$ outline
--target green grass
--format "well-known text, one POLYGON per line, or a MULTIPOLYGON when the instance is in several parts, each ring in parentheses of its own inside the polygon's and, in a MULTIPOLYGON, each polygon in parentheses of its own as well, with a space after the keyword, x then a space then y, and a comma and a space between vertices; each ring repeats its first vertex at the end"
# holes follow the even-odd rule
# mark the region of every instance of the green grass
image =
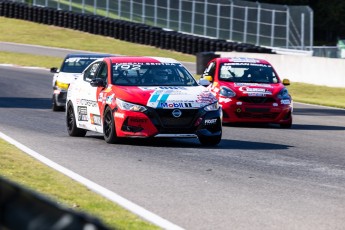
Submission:
POLYGON ((22 152, 10 144, 0 139, 0 175, 6 178, 16 182, 28 188, 36 191, 47 196, 56 203, 63 204, 68 207, 77 211, 86 212, 101 219, 105 224, 114 229, 159 229, 159 228, 142 220, 142 219, 110 201, 91 191, 82 185, 39 162, 30 156, 22 152))
POLYGON ((293 98, 294 101, 312 104, 322 105, 341 108, 345 108, 345 88, 340 88, 314 85, 303 83, 294 82, 289 86, 287 86, 288 89, 293 98))

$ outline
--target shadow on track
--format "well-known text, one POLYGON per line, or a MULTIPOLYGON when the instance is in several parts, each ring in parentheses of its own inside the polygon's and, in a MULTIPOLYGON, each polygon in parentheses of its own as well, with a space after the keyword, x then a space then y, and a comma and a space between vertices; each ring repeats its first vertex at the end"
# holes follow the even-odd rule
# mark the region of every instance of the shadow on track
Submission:
POLYGON ((52 104, 52 102, 51 98, 30 98, 12 97, 0 97, 0 108, 21 108, 40 109, 47 109, 51 108, 52 104))
POLYGON ((345 109, 339 109, 321 108, 294 108, 293 110, 293 114, 296 115, 302 115, 319 116, 345 116, 345 109))
POLYGON ((251 123, 253 124, 247 123, 237 123, 235 124, 223 124, 224 127, 228 127, 245 128, 258 128, 275 129, 279 129, 284 130, 288 132, 290 130, 321 130, 328 131, 345 130, 345 126, 336 126, 320 125, 316 125, 298 124, 294 124, 293 122, 291 129, 282 129, 276 124, 268 124, 262 123, 264 124, 256 123, 251 123))
MULTIPOLYGON (((147 139, 127 138, 123 138, 119 143, 113 144, 114 148, 117 145, 125 145, 138 146, 158 148, 174 148, 178 149, 185 148, 204 149, 215 150, 219 149, 246 150, 275 150, 288 149, 294 146, 279 144, 269 143, 265 143, 249 141, 243 141, 227 139, 222 139, 219 145, 215 146, 204 146, 199 143, 198 139, 194 138, 153 138, 147 139)), ((86 138, 95 139, 99 140, 104 141, 103 136, 90 134, 86 136, 86 138)), ((104 142, 105 146, 107 144, 104 142)))

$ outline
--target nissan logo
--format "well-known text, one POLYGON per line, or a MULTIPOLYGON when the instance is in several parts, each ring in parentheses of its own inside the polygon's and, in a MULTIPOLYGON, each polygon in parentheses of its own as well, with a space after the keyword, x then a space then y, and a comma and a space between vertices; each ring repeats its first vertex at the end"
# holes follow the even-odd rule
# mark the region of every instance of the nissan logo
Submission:
POLYGON ((175 109, 172 111, 172 115, 176 118, 180 117, 182 114, 181 110, 177 109, 175 109))

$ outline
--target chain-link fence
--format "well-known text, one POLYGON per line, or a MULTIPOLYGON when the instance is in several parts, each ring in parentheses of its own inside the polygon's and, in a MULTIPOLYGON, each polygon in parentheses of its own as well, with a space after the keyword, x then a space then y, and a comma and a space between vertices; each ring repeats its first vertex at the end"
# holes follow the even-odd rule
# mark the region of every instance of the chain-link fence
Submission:
POLYGON ((28 2, 34 5, 39 5, 48 7, 76 12, 105 16, 111 18, 126 20, 169 29, 176 31, 202 36, 239 42, 254 44, 259 46, 278 47, 290 49, 308 50, 312 50, 313 42, 313 11, 307 6, 292 6, 272 4, 262 4, 258 2, 252 2, 237 0, 104 0, 100 1, 94 0, 15 0, 21 2, 28 2))

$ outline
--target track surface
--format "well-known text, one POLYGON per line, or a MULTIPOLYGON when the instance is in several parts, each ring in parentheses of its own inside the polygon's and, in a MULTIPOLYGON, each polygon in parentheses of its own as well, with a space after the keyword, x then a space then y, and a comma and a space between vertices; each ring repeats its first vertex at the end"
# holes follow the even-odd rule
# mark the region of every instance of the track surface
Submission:
POLYGON ((345 110, 340 110, 299 104, 295 103, 293 128, 288 130, 280 129, 276 126, 232 127, 225 125, 223 139, 220 145, 214 148, 201 147, 196 139, 170 139, 165 142, 155 141, 148 143, 143 140, 131 139, 121 144, 112 145, 106 144, 101 136, 95 133, 89 133, 85 138, 71 138, 66 133, 64 112, 51 112, 51 88, 52 74, 46 70, 0 67, 0 131, 6 134, 59 164, 111 190, 137 204, 186 229, 345 229, 345 110))

